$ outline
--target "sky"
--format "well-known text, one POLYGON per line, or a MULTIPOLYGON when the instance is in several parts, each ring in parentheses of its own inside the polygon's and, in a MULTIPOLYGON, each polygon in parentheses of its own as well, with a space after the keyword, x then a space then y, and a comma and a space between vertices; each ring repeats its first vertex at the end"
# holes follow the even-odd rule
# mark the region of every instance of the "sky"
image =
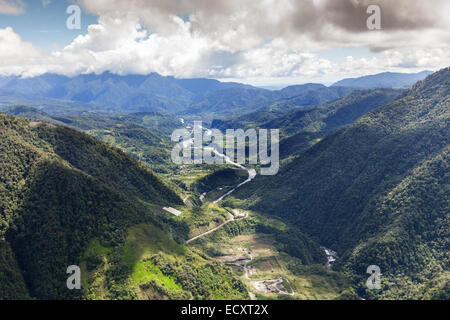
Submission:
POLYGON ((425 70, 438 70, 450 65, 450 1, 444 0, 184 0, 0 0, 0 76, 16 75, 30 77, 49 72, 72 76, 85 73, 147 74, 152 72, 180 78, 204 77, 227 81, 235 81, 265 86, 313 82, 329 84, 340 79, 384 72, 417 72, 425 70), (69 30, 65 21, 72 15, 67 13, 67 8, 74 5, 80 7, 80 29, 69 30), (376 16, 377 11, 367 10, 372 5, 378 6, 380 14, 376 16))

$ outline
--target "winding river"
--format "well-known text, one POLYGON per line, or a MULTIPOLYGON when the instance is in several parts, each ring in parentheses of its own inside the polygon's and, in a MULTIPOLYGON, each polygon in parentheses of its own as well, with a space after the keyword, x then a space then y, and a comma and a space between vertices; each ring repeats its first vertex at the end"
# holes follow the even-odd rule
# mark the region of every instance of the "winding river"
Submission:
MULTIPOLYGON (((238 188, 250 182, 255 178, 257 174, 255 169, 250 169, 240 164, 233 161, 226 155, 220 152, 216 149, 211 147, 205 147, 204 150, 210 150, 218 157, 223 157, 225 160, 225 162, 248 172, 248 179, 238 185, 234 188, 223 195, 214 201, 215 204, 221 201, 230 195, 238 188)), ((194 137, 189 140, 183 142, 183 147, 186 148, 194 144, 194 137)), ((205 130, 207 134, 211 134, 211 130, 198 125, 197 127, 202 130, 205 130)), ((195 128, 193 128, 190 135, 192 135, 195 128)), ((180 119, 184 123, 184 119, 180 119)))
MULTIPOLYGON (((244 181, 231 190, 212 202, 215 204, 221 201, 230 195, 238 188, 250 182, 255 178, 257 174, 255 169, 251 169, 247 168, 242 165, 231 160, 226 154, 220 153, 217 149, 209 147, 205 147, 204 150, 209 150, 214 153, 218 157, 223 157, 225 160, 225 162, 248 172, 248 178, 244 181)), ((236 219, 234 215, 230 213, 230 219, 215 228, 201 234, 186 241, 187 244, 197 239, 207 235, 221 228, 225 225, 235 220, 236 219)), ((194 139, 192 137, 190 140, 183 142, 183 147, 188 147, 194 143, 194 139)), ((212 132, 210 130, 202 127, 199 127, 202 129, 208 132, 212 132)), ((200 198, 201 200, 206 194, 202 194, 200 198)), ((246 218, 247 216, 242 217, 246 218)))

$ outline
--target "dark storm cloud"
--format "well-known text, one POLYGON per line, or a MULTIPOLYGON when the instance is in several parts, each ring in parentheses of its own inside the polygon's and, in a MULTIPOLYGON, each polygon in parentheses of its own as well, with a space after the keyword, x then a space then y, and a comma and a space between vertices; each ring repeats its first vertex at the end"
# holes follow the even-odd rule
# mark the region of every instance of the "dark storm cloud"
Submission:
MULTIPOLYGON (((378 5, 382 9, 384 28, 389 30, 426 28, 434 26, 439 22, 438 16, 442 15, 442 9, 447 0, 336 0, 292 0, 287 2, 278 1, 280 6, 289 4, 295 8, 291 17, 294 26, 306 27, 311 26, 315 27, 320 24, 332 24, 351 31, 364 31, 367 17, 366 9, 370 5, 378 5)), ((260 8, 264 10, 264 1, 204 0, 126 0, 98 1, 98 6, 91 0, 91 7, 101 7, 105 10, 119 6, 123 8, 144 7, 157 9, 162 12, 173 14, 193 13, 199 11, 214 14, 230 14, 249 8, 260 8)))
POLYGON ((373 53, 407 45, 419 45, 423 42, 432 41, 439 44, 448 39, 450 0, 275 0, 97 0, 78 0, 88 11, 107 16, 124 15, 133 14, 138 17, 140 22, 153 32, 166 36, 176 33, 180 29, 179 22, 174 21, 173 16, 183 16, 184 20, 189 20, 189 30, 195 36, 219 43, 228 50, 245 50, 265 41, 276 39, 284 39, 288 43, 299 41, 307 45, 332 46, 336 45, 367 46, 373 53), (367 20, 371 14, 366 11, 370 5, 378 5, 381 11, 381 30, 374 32, 367 28, 367 20))
POLYGON ((444 11, 447 7, 448 0, 307 0, 265 1, 239 0, 107 0, 100 0, 96 1, 79 0, 91 12, 103 13, 115 10, 145 9, 154 10, 164 14, 178 15, 183 14, 200 14, 209 16, 213 19, 220 17, 230 17, 241 12, 249 12, 249 21, 245 22, 250 25, 258 25, 260 30, 266 30, 269 26, 271 31, 282 35, 287 32, 292 33, 310 33, 326 37, 326 28, 333 27, 352 32, 367 32, 366 21, 369 15, 366 11, 369 5, 378 5, 382 12, 382 27, 384 31, 407 30, 417 30, 439 26, 445 18, 444 11), (284 12, 284 16, 272 23, 271 15, 275 14, 272 9, 278 6, 292 8, 284 12))
POLYGON ((327 37, 327 28, 333 27, 350 32, 367 32, 367 20, 370 15, 367 11, 368 5, 378 5, 381 10, 381 23, 383 31, 418 30, 437 27, 442 23, 442 15, 445 5, 445 1, 437 0, 433 1, 387 0, 372 0, 368 1, 364 0, 336 0, 312 1, 295 1, 295 8, 289 18, 289 23, 294 31, 300 33, 310 33, 316 38, 323 39, 327 37))

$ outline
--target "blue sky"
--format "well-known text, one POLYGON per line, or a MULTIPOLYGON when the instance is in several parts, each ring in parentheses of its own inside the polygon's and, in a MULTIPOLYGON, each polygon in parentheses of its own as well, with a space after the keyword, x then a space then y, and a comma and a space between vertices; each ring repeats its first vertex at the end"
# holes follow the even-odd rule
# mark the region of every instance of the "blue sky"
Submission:
POLYGON ((66 12, 67 7, 73 3, 73 1, 60 0, 45 2, 38 0, 25 0, 25 13, 18 15, 5 15, 0 14, 0 28, 4 28, 11 25, 17 33, 21 36, 24 41, 30 42, 39 47, 45 50, 50 51, 57 49, 61 49, 72 42, 76 36, 86 33, 88 25, 97 23, 98 16, 87 13, 83 10, 81 22, 81 30, 69 30, 66 26, 66 21, 69 16, 66 12))
POLYGON ((450 65, 450 26, 448 16, 450 0, 433 0, 433 7, 421 0, 274 0, 256 1, 224 0, 207 1, 199 0, 71 0, 0 0, 0 75, 16 74, 28 77, 50 72, 72 75, 91 72, 100 73, 107 71, 120 74, 157 72, 178 77, 207 77, 227 81, 239 81, 259 85, 274 85, 313 82, 331 83, 342 78, 366 75, 385 71, 400 72, 416 72, 424 70, 436 70, 450 65), (66 29, 67 6, 77 4, 82 10, 80 31, 66 29), (369 30, 366 23, 369 16, 366 10, 369 4, 379 4, 381 30, 369 30))

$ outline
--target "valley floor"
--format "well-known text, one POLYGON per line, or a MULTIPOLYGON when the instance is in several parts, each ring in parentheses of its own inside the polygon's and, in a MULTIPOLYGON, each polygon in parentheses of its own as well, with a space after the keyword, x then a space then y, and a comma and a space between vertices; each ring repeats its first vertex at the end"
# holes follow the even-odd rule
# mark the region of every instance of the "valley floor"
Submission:
MULTIPOLYGON (((286 229, 286 225, 282 221, 274 219, 269 219, 255 212, 222 206, 221 202, 234 191, 234 187, 224 185, 199 196, 203 202, 200 212, 193 213, 189 206, 179 210, 184 211, 180 218, 188 222, 191 229, 191 238, 185 243, 190 247, 200 251, 205 252, 219 262, 230 267, 232 271, 245 285, 248 291, 248 298, 252 300, 259 299, 336 299, 346 292, 351 292, 349 280, 342 274, 331 270, 329 256, 321 264, 309 265, 305 264, 299 259, 280 250, 280 245, 273 234, 258 232, 255 227, 262 223, 274 226, 280 230, 286 229)), ((183 169, 183 180, 189 181, 205 174, 199 174, 198 169, 183 169)), ((240 167, 249 173, 249 178, 243 182, 248 184, 254 177, 253 170, 240 167)), ((189 199, 196 198, 195 194, 190 194, 189 199)))

